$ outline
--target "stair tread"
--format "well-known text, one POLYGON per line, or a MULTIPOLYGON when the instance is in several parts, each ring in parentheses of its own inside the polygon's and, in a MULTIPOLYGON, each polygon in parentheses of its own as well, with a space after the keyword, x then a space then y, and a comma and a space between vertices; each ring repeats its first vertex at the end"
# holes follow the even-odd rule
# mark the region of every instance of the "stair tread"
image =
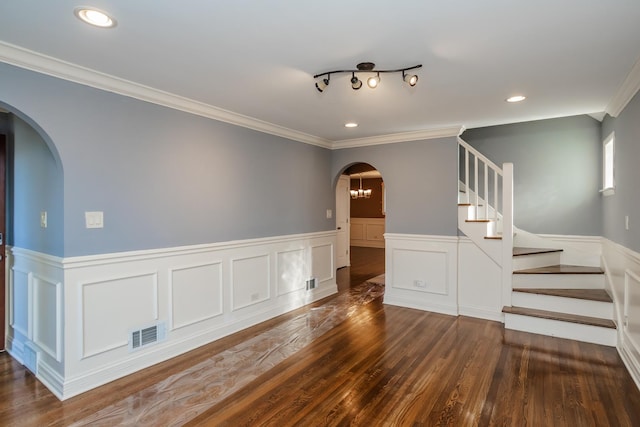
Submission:
POLYGON ((554 253, 563 251, 563 249, 545 248, 540 248, 518 247, 513 247, 513 257, 519 256, 539 254, 554 253))
POLYGON ((502 240, 502 236, 485 236, 484 239, 493 240, 502 240))
POLYGON ((607 292, 603 289, 560 289, 538 288, 514 288, 513 291, 518 292, 553 296, 578 299, 601 302, 613 303, 613 301, 607 292))
POLYGON ((561 264, 563 265, 557 265, 540 267, 528 269, 519 270, 512 272, 515 274, 604 274, 604 272, 601 268, 597 267, 583 266, 567 265, 561 264))
POLYGON ((616 329, 615 323, 611 320, 592 317, 569 314, 543 310, 526 308, 514 306, 510 307, 504 306, 502 312, 504 313, 528 316, 573 323, 600 327, 612 329, 616 329))
POLYGON ((466 219, 465 222, 476 223, 488 223, 492 220, 486 219, 466 219))

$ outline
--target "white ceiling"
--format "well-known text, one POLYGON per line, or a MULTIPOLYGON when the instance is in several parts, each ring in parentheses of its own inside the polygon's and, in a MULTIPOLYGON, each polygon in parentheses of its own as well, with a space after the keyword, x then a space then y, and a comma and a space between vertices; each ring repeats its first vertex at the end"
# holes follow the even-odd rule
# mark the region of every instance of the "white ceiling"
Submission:
MULTIPOLYGON (((325 0, 316 2, 295 0, 260 0, 165 2, 146 0, 91 0, 82 2, 111 13, 119 24, 113 29, 93 28, 79 21, 72 13, 78 1, 21 0, 0 2, 0 60, 29 68, 64 76, 63 67, 75 68, 66 77, 86 82, 87 68, 118 78, 117 83, 130 87, 147 86, 124 93, 156 92, 159 97, 178 95, 179 108, 221 115, 233 121, 301 140, 339 145, 338 141, 401 133, 483 126, 581 114, 600 113, 622 92, 640 55, 640 0, 523 0, 445 1, 325 0), (378 68, 401 68, 421 63, 419 84, 413 89, 402 83, 400 75, 383 75, 379 89, 351 90, 348 75, 332 76, 330 85, 323 94, 315 91, 313 74, 339 69, 350 69, 363 60, 377 63, 378 68), (529 97, 524 103, 508 104, 503 99, 518 92, 529 97), (343 128, 348 120, 360 123, 356 129, 343 128), (64 61, 39 58, 41 54, 64 61)), ((102 73, 90 85, 114 87, 102 73)))

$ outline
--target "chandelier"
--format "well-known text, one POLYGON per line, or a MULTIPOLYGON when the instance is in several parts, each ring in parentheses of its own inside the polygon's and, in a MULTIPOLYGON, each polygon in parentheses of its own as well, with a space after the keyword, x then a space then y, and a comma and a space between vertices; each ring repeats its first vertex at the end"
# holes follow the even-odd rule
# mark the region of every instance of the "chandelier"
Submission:
POLYGON ((372 189, 363 189, 362 186, 362 177, 360 173, 359 180, 360 184, 358 190, 350 190, 350 194, 352 199, 365 198, 370 198, 372 193, 372 189))
POLYGON ((315 83, 315 87, 319 92, 323 92, 329 84, 331 74, 342 74, 340 73, 352 74, 350 82, 353 90, 358 90, 363 86, 363 82, 358 77, 356 73, 360 74, 363 73, 374 74, 367 78, 367 86, 372 89, 376 88, 380 83, 380 73, 402 73, 402 80, 412 87, 416 85, 418 80, 418 76, 414 74, 408 74, 407 71, 415 69, 422 68, 421 64, 405 68, 389 70, 375 70, 375 64, 371 62, 363 62, 356 65, 356 70, 337 70, 318 74, 313 77, 316 79, 326 76, 315 83))

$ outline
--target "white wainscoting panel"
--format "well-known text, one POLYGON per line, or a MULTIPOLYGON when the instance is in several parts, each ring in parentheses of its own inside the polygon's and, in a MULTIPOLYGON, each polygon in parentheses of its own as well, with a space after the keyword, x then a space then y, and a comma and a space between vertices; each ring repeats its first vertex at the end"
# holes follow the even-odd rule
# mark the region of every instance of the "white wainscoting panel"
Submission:
POLYGON ((29 332, 29 306, 30 300, 29 291, 31 280, 31 273, 14 267, 11 271, 9 289, 9 310, 10 308, 9 323, 16 333, 17 332, 27 338, 31 339, 29 332))
POLYGON ((65 258, 54 257, 19 248, 11 248, 9 295, 10 321, 7 337, 8 351, 20 361, 26 341, 32 341, 41 354, 37 376, 59 399, 65 399, 178 355, 337 292, 334 253, 337 232, 331 231, 172 248, 65 258), (155 344, 130 352, 127 345, 130 331, 162 322, 167 325, 167 338, 155 344), (305 283, 311 274, 317 278, 317 288, 306 291, 305 283))
POLYGON ((602 262, 606 273, 607 287, 614 300, 614 320, 618 326, 618 343, 617 347, 622 359, 637 385, 640 389, 640 254, 607 239, 603 239, 603 253, 602 262))
POLYGON ((457 290, 457 237, 396 234, 387 233, 385 237, 386 243, 386 285, 384 303, 454 315, 458 315, 457 290))
POLYGON ((34 274, 33 277, 33 340, 35 344, 58 362, 62 362, 62 343, 63 337, 62 324, 62 313, 63 309, 62 302, 62 284, 51 279, 47 279, 34 274))
POLYGON ((325 244, 323 245, 311 246, 311 273, 313 277, 317 278, 318 282, 320 283, 333 280, 335 276, 335 266, 334 244, 325 244))
POLYGON ((239 259, 232 260, 232 309, 237 310, 266 301, 270 298, 270 256, 268 254, 239 259))
POLYGON ((497 321, 503 321, 504 317, 502 313, 501 268, 468 238, 461 236, 458 248, 458 295, 459 313, 463 315, 497 321))
POLYGON ((222 262, 210 263, 169 269, 171 316, 172 321, 171 330, 177 329, 219 316, 223 313, 222 262))
POLYGON ((385 246, 384 240, 385 228, 385 218, 359 218, 355 217, 350 219, 350 242, 351 246, 384 248, 385 246))
POLYGON ((82 315, 82 358, 86 358, 110 351, 116 348, 127 346, 130 331, 150 324, 158 319, 158 278, 156 272, 148 272, 142 274, 98 280, 80 284, 82 315))
POLYGON ((305 289, 305 284, 309 274, 305 269, 307 265, 306 260, 306 254, 304 249, 296 249, 279 252, 277 252, 276 257, 277 285, 277 295, 280 296, 305 289))

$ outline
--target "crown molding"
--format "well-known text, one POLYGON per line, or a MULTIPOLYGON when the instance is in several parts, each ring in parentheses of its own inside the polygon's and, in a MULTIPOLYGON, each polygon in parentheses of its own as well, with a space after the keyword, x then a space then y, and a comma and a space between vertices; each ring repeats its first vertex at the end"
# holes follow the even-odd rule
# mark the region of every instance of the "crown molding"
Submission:
POLYGON ((465 128, 460 127, 426 130, 335 141, 329 140, 243 115, 184 97, 163 91, 68 62, 17 46, 0 41, 0 61, 19 67, 72 82, 185 112, 296 141, 329 149, 338 149, 368 146, 456 136, 465 128))
POLYGON ((103 73, 4 42, 0 41, 0 61, 19 67, 83 85, 88 86, 189 113, 293 140, 326 148, 332 148, 333 144, 328 140, 226 110, 203 103, 103 73))
POLYGON ((620 88, 610 101, 605 110, 606 113, 613 117, 617 117, 640 89, 640 57, 636 62, 620 88))
POLYGON ((368 137, 334 141, 333 145, 333 149, 341 149, 377 145, 414 141, 420 140, 441 138, 458 136, 463 128, 460 126, 448 128, 436 129, 400 133, 368 137))

